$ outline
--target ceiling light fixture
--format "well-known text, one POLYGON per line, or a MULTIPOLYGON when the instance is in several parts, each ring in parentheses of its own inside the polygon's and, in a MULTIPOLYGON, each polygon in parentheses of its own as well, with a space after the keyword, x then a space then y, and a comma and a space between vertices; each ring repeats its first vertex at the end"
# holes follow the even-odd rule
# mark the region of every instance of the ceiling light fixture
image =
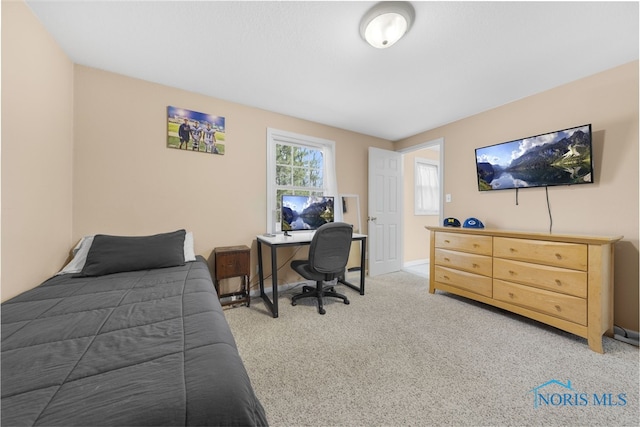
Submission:
POLYGON ((405 33, 409 30, 415 17, 415 12, 413 6, 408 2, 398 1, 400 2, 391 1, 387 2, 381 2, 372 7, 364 16, 360 24, 360 33, 363 39, 367 41, 371 46, 382 49, 390 47, 403 37, 405 33))

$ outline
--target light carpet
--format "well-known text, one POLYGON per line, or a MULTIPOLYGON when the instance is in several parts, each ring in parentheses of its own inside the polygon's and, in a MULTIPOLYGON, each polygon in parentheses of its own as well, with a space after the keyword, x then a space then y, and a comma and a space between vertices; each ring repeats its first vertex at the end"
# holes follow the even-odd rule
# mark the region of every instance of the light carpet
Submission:
POLYGON ((398 272, 367 279, 364 297, 342 285, 335 289, 350 297, 350 306, 329 298, 325 300, 326 316, 319 315, 314 300, 303 300, 291 307, 290 298, 298 289, 280 293, 280 318, 273 319, 260 298, 252 298, 251 307, 236 307, 225 311, 250 378, 272 426, 420 426, 443 425, 467 426, 586 425, 639 425, 639 353, 637 347, 604 337, 605 354, 598 354, 588 348, 586 340, 534 321, 485 305, 444 293, 428 294, 428 280, 405 272, 398 272))

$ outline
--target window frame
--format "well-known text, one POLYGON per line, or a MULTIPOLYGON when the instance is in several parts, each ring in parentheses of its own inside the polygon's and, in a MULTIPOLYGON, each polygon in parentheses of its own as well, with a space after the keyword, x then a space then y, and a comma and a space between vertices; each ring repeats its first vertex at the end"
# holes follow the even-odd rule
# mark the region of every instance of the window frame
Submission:
POLYGON ((281 232, 281 228, 280 221, 276 222, 277 214, 277 202, 276 195, 278 186, 276 182, 276 169, 277 165, 276 156, 276 146, 278 143, 323 150, 323 182, 322 191, 324 196, 333 196, 335 205, 335 221, 340 221, 342 218, 342 202, 338 196, 335 165, 335 142, 330 140, 290 132, 271 128, 267 128, 267 156, 266 175, 267 179, 266 186, 267 195, 266 200, 266 229, 268 233, 277 233, 281 232))

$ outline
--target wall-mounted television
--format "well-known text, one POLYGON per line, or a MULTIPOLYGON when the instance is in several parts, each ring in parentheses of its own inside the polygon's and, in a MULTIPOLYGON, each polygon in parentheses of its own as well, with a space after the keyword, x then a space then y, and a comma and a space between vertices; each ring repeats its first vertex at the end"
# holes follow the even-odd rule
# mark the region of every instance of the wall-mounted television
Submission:
POLYGON ((318 196, 286 195, 281 196, 281 229, 283 232, 304 230, 309 231, 314 230, 327 223, 334 222, 334 197, 330 196, 318 196))
POLYGON ((592 148, 591 123, 580 126, 475 149, 478 189, 481 191, 593 183, 592 148))

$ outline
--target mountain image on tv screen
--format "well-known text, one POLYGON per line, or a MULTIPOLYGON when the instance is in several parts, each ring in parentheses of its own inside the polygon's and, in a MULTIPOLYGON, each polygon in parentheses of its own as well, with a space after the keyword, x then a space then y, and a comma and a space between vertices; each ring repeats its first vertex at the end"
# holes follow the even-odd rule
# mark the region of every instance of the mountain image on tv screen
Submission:
POLYGON ((324 224, 334 221, 334 198, 331 196, 311 196, 289 195, 282 195, 282 202, 281 227, 282 231, 315 230, 324 224))
POLYGON ((479 191, 534 187, 581 184, 593 182, 591 124, 581 126, 476 149, 476 163, 479 191))

